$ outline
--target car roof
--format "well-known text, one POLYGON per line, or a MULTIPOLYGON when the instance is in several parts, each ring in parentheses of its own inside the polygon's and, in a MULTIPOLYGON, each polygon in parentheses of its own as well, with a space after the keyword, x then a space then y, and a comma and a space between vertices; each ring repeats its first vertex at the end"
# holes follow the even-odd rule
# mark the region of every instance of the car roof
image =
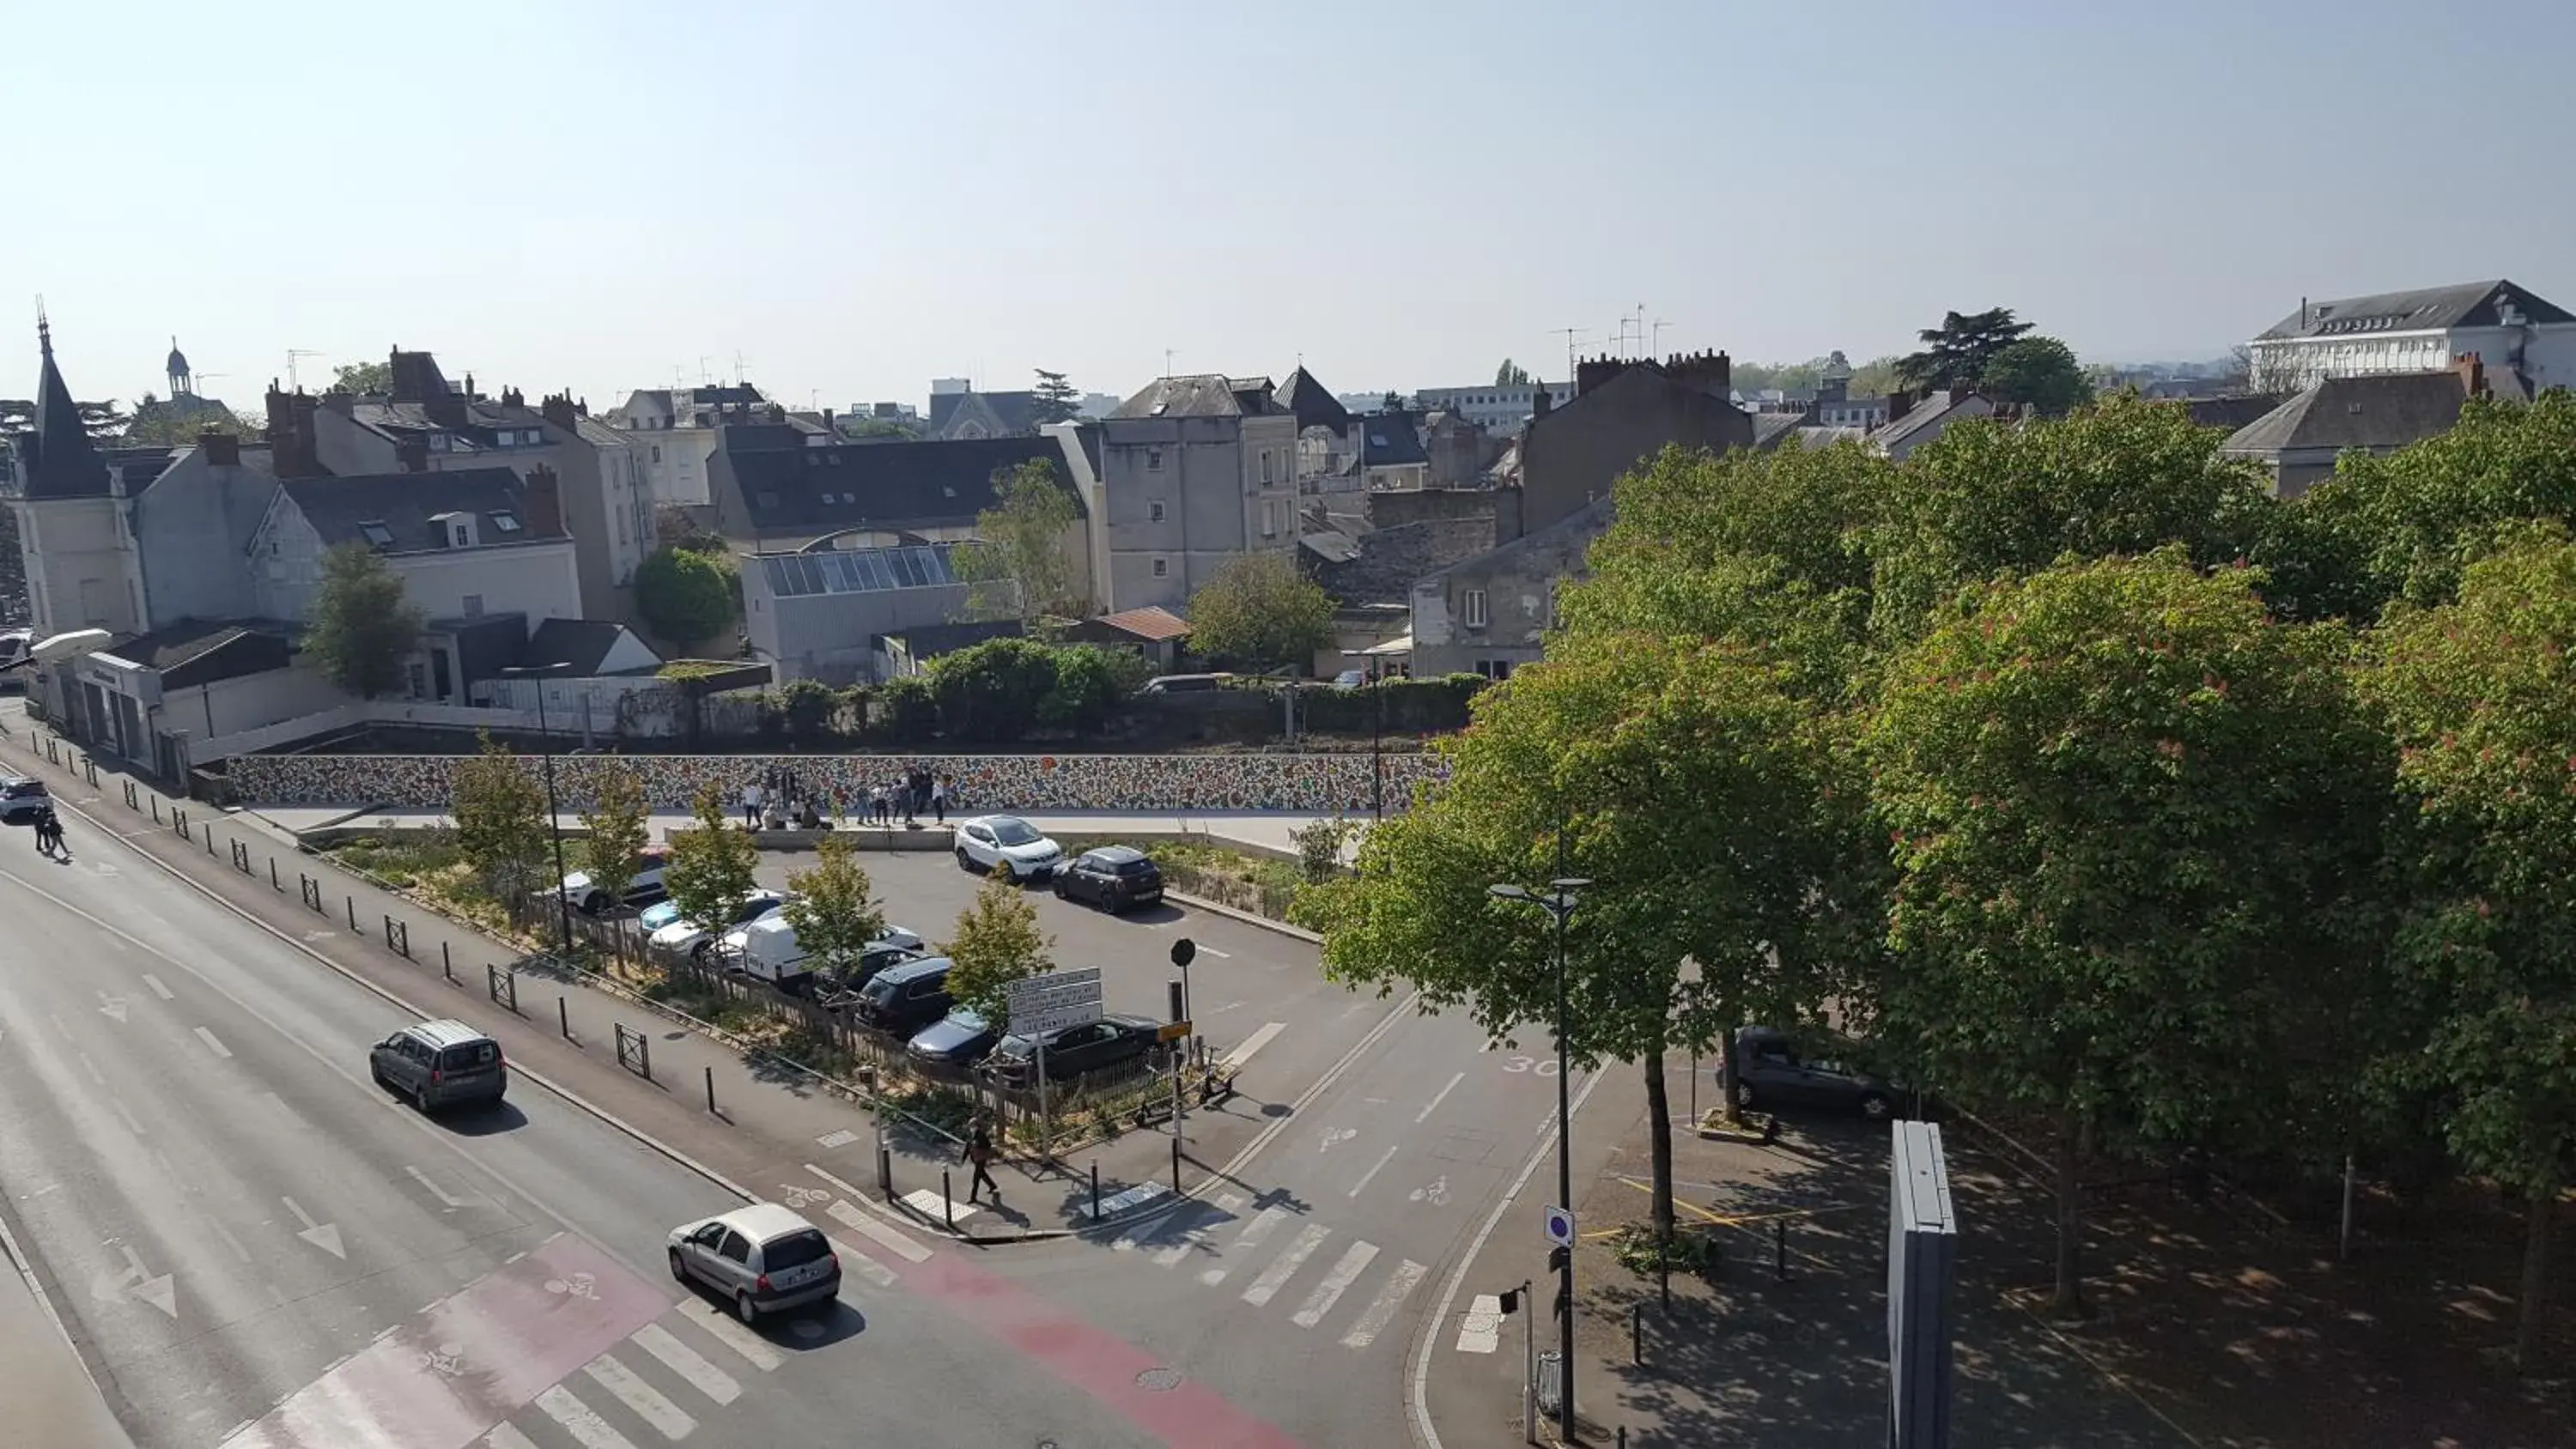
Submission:
POLYGON ((492 1040, 488 1035, 457 1019, 436 1019, 415 1024, 407 1029, 441 1048, 477 1043, 492 1040))
POLYGON ((888 967, 874 979, 880 981, 904 982, 947 970, 953 963, 946 956, 925 956, 897 963, 888 967))
POLYGON ((960 822, 961 824, 982 825, 989 827, 1005 822, 1028 824, 1022 817, 1005 814, 989 814, 970 818, 960 822))
POLYGON ((794 935, 795 925, 782 914, 773 914, 757 918, 740 928, 747 937, 751 933, 783 934, 794 935))
POLYGON ((765 1243, 800 1233, 821 1231, 800 1215, 781 1204, 762 1202, 744 1206, 713 1218, 756 1243, 765 1243))
POLYGON ((1145 852, 1128 845, 1109 845, 1085 852, 1085 857, 1105 863, 1116 864, 1145 859, 1145 852))
POLYGON ((13 773, 8 773, 0 776, 0 785, 14 786, 24 784, 34 784, 42 783, 29 776, 13 773))

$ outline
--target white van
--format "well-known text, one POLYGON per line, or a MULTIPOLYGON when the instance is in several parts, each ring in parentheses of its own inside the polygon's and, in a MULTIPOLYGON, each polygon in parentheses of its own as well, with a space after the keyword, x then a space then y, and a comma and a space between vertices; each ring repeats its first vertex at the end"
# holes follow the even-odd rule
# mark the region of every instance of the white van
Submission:
POLYGON ((811 983, 814 966, 798 941, 794 925, 782 914, 760 918, 725 935, 717 954, 728 970, 791 991, 802 990, 811 983))

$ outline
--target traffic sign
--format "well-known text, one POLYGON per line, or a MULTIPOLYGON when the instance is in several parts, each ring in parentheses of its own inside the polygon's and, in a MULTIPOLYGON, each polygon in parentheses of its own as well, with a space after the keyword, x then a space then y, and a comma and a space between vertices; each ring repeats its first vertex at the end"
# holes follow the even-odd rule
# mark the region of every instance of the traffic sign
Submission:
POLYGON ((1191 1022, 1184 1020, 1163 1024, 1158 1031, 1158 1042, 1168 1042, 1185 1038, 1191 1034, 1191 1022))
POLYGON ((1573 1215, 1567 1209, 1551 1206, 1545 1209, 1544 1225, 1546 1240, 1553 1245, 1570 1248, 1574 1241, 1576 1228, 1573 1215))
POLYGON ((1007 996, 1008 1030, 1017 1035, 1040 1036, 1099 1019, 1103 1012, 1104 996, 1100 970, 1093 967, 1055 972, 1027 978, 1010 986, 1007 996))

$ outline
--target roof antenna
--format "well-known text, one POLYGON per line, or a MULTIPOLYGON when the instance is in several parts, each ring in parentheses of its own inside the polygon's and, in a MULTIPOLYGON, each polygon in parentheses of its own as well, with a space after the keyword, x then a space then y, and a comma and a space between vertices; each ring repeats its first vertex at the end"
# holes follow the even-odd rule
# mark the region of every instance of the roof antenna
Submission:
POLYGON ((47 357, 51 357, 49 323, 42 294, 37 294, 35 299, 41 353, 47 357))

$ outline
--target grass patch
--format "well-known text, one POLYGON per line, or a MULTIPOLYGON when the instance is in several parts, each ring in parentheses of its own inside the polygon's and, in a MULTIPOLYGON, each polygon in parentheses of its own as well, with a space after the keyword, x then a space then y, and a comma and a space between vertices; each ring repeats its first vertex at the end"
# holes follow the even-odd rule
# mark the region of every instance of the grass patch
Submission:
POLYGON ((1632 1223, 1622 1227, 1612 1244, 1616 1258, 1623 1268, 1641 1277, 1653 1277, 1660 1271, 1698 1275, 1713 1272, 1718 1264, 1718 1249, 1705 1233, 1677 1226, 1659 1254, 1655 1231, 1652 1225, 1632 1223))

